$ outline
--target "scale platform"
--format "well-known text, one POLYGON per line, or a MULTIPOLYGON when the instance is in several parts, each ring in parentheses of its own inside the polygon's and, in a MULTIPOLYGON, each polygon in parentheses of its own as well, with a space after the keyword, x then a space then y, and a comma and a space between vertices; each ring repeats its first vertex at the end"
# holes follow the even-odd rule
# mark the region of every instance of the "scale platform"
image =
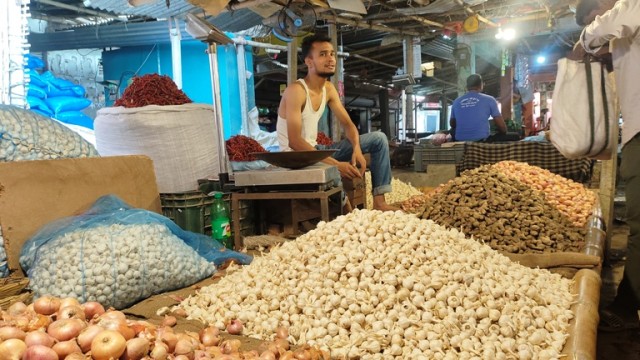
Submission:
POLYGON ((263 187, 261 186, 304 185, 325 185, 324 189, 336 186, 337 182, 340 178, 340 174, 337 167, 320 163, 318 163, 307 167, 299 169, 289 169, 278 167, 270 167, 259 170, 239 171, 234 173, 235 185, 245 187, 250 186, 263 187))

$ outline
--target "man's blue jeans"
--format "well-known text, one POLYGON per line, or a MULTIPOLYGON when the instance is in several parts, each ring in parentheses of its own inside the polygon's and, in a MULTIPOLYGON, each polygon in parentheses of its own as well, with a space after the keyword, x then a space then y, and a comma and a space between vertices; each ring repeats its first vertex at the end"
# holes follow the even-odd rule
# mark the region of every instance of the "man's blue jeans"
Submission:
MULTIPOLYGON (((371 162, 370 166, 372 178, 372 191, 374 196, 391 192, 391 168, 390 163, 388 141, 385 134, 381 132, 374 132, 360 135, 360 146, 363 153, 369 153, 371 157, 371 162)), ((346 139, 331 145, 315 145, 318 150, 329 149, 337 149, 338 151, 334 153, 332 157, 336 160, 350 162, 352 157, 353 149, 351 143, 346 139)))

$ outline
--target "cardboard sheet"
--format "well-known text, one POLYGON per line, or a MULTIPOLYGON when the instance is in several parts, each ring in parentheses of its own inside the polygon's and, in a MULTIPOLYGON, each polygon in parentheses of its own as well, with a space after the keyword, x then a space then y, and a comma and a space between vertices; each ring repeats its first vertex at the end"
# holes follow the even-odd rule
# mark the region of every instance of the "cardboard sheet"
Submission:
POLYGON ((152 160, 145 156, 119 156, 115 157, 68 159, 0 163, 0 221, 10 269, 21 271, 19 264, 19 256, 23 243, 45 224, 64 217, 80 214, 89 207, 102 195, 115 194, 132 206, 161 213, 160 200, 152 160))

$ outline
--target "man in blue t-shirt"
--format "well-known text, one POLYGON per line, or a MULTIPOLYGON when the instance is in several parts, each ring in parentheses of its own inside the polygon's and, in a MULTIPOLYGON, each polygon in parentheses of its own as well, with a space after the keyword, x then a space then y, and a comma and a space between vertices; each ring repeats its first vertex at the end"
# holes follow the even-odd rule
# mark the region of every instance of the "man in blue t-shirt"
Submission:
POLYGON ((502 134, 506 134, 506 125, 498 108, 496 100, 491 96, 481 93, 483 89, 483 84, 482 77, 478 74, 472 74, 467 79, 467 93, 457 98, 454 102, 452 106, 450 121, 451 131, 454 141, 479 141, 489 139, 490 133, 489 116, 493 117, 498 132, 502 134))

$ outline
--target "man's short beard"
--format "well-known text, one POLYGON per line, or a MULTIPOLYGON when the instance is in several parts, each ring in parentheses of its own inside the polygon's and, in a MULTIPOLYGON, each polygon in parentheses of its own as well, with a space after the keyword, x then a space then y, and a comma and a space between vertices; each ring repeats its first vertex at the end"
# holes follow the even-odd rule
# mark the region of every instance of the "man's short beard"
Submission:
POLYGON ((334 72, 320 72, 316 74, 319 76, 328 79, 334 75, 336 73, 334 72))

